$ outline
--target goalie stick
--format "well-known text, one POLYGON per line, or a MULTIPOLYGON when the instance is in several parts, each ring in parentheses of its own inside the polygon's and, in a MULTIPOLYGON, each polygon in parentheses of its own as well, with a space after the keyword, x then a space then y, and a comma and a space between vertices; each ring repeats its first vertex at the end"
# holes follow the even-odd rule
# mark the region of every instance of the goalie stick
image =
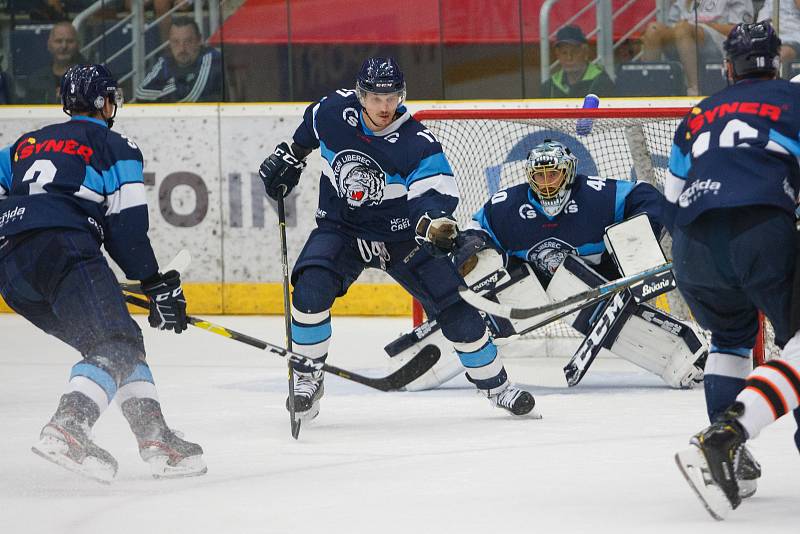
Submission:
POLYGON ((615 327, 620 324, 621 319, 633 300, 632 294, 628 291, 616 293, 603 305, 599 316, 572 357, 563 369, 567 383, 569 387, 575 386, 580 382, 599 353, 601 348, 608 343, 613 343, 614 338, 619 334, 619 329, 615 327))
MULTIPOLYGON (((364 376, 335 366, 313 360, 304 356, 281 347, 193 316, 186 316, 189 324, 216 334, 272 353, 285 358, 290 362, 298 364, 327 372, 348 380, 382 391, 392 391, 401 389, 427 372, 440 359, 440 352, 437 346, 431 345, 425 347, 403 366, 386 377, 376 378, 364 376)), ((134 295, 125 294, 125 299, 128 303, 145 309, 149 309, 149 302, 134 295)))
POLYGON ((639 283, 646 283, 647 280, 671 269, 673 264, 669 262, 630 276, 617 279, 588 290, 579 293, 559 301, 540 306, 528 308, 518 308, 493 301, 475 293, 463 286, 459 287, 459 292, 462 298, 469 304, 492 315, 509 319, 525 319, 576 304, 582 304, 579 308, 587 306, 592 303, 606 298, 639 283))

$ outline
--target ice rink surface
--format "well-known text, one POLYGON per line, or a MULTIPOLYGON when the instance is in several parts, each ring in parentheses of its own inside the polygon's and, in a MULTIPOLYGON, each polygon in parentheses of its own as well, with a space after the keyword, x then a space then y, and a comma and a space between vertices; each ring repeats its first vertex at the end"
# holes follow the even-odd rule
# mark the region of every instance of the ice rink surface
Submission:
MULTIPOLYGON (((543 420, 514 419, 490 405, 461 377, 439 391, 412 393, 380 393, 329 375, 319 419, 303 427, 299 442, 291 438, 284 402, 287 390, 285 363, 278 357, 194 328, 179 336, 145 329, 148 356, 169 424, 204 447, 209 472, 204 477, 164 481, 153 480, 139 456, 133 436, 115 405, 95 426, 95 441, 116 456, 121 468, 111 487, 78 477, 30 453, 30 447, 53 412, 77 354, 13 315, 0 315, 0 353, 0 532, 12 534, 307 533, 668 533, 800 533, 800 458, 793 444, 794 420, 786 417, 750 445, 765 471, 757 494, 719 524, 709 517, 674 466, 673 453, 686 446, 689 436, 706 425, 702 390, 674 391, 662 385, 660 380, 620 360, 598 360, 579 387, 567 390, 560 370, 566 360, 555 358, 507 359, 511 379, 532 389, 543 420)), ((392 368, 381 347, 410 325, 408 319, 335 318, 330 363, 382 377, 392 368)), ((283 344, 283 322, 281 317, 212 317, 214 321, 274 343, 283 344)))

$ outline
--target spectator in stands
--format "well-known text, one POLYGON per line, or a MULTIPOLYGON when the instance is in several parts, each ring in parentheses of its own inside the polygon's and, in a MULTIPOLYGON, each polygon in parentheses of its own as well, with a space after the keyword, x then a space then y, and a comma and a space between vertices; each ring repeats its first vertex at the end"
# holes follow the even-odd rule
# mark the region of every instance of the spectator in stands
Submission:
POLYGON ((135 89, 135 98, 142 102, 211 102, 220 101, 223 96, 223 78, 221 54, 217 50, 205 46, 196 22, 191 19, 174 19, 169 32, 169 53, 160 57, 151 70, 147 73, 141 86, 135 89))
POLYGON ((649 25, 642 37, 644 47, 642 57, 643 61, 660 61, 663 52, 669 59, 679 59, 682 63, 687 81, 687 95, 694 96, 699 95, 698 62, 722 61, 722 44, 734 25, 742 22, 749 23, 753 22, 754 11, 752 0, 674 0, 667 15, 667 25, 656 22, 649 25))
MULTIPOLYGON (((784 66, 783 73, 784 77, 789 76, 790 72, 789 65, 800 57, 800 0, 781 0, 779 6, 779 36, 782 42, 780 53, 780 59, 784 66)), ((759 13, 759 20, 771 19, 773 15, 773 0, 766 0, 759 13)))
POLYGON ((586 37, 580 28, 576 26, 565 26, 557 31, 554 46, 554 52, 561 68, 542 84, 541 91, 541 96, 547 98, 582 98, 591 93, 600 96, 609 96, 613 94, 614 85, 612 80, 601 66, 589 62, 589 49, 586 37))
POLYGON ((47 48, 52 58, 50 63, 37 70, 21 83, 24 94, 24 102, 31 104, 61 104, 59 91, 61 79, 68 68, 74 64, 86 63, 85 59, 80 55, 78 35, 74 26, 69 21, 64 21, 55 24, 48 35, 47 48))

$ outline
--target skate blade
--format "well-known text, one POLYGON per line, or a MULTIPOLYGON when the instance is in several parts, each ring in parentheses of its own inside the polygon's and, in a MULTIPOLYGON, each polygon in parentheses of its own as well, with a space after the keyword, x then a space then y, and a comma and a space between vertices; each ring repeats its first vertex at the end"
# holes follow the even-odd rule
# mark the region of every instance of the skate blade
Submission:
POLYGON ((313 403, 309 410, 303 412, 295 411, 295 419, 298 421, 308 423, 315 419, 318 415, 320 411, 320 402, 318 401, 313 403))
POLYGON ((724 520, 732 509, 732 505, 721 488, 713 482, 706 459, 695 445, 686 450, 676 453, 674 458, 679 469, 692 489, 711 516, 718 521, 724 520))
POLYGON ((746 499, 752 497, 756 493, 757 489, 757 479, 749 480, 738 479, 739 495, 742 499, 746 499))
POLYGON ((201 476, 207 473, 207 467, 201 455, 186 457, 175 465, 168 465, 169 456, 159 455, 151 458, 147 462, 150 466, 153 478, 158 479, 187 478, 188 477, 201 476))
POLYGON ((37 444, 31 447, 32 452, 45 459, 70 471, 78 474, 82 476, 104 484, 111 484, 116 474, 114 470, 107 465, 100 462, 95 458, 91 457, 84 458, 84 463, 77 463, 66 455, 68 451, 68 445, 61 441, 53 438, 45 437, 40 440, 37 444))

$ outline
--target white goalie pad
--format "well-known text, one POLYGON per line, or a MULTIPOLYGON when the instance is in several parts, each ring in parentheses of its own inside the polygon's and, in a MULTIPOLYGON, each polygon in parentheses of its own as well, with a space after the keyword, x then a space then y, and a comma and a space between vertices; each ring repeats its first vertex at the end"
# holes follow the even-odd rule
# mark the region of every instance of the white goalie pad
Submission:
POLYGON ((471 270, 463 275, 464 280, 467 286, 474 292, 479 294, 483 294, 508 281, 510 277, 504 266, 504 262, 502 256, 494 249, 488 248, 479 251, 473 256, 475 263, 471 270))
MULTIPOLYGON (((653 232, 647 215, 643 213, 616 224, 607 227, 604 236, 604 241, 607 249, 614 259, 622 276, 631 276, 665 264, 667 260, 656 237, 653 232)), ((676 284, 672 271, 666 271, 651 278, 631 286, 629 290, 636 303, 641 303, 676 288, 676 284)))
POLYGON ((644 304, 635 306, 634 311, 624 324, 620 333, 609 349, 614 354, 633 363, 638 366, 659 376, 672 388, 690 388, 703 379, 703 370, 697 366, 698 360, 707 353, 708 348, 699 332, 691 325, 681 321, 656 308, 644 304))
MULTIPOLYGON (((619 334, 608 349, 613 354, 661 377, 672 388, 688 388, 703 378, 702 370, 694 364, 707 352, 707 347, 702 336, 691 326, 648 304, 631 305, 630 315, 625 318, 619 334)), ((547 289, 548 295, 555 300, 559 300, 589 288, 586 280, 600 276, 578 258, 570 258, 559 267, 547 289)), ((577 313, 567 319, 568 324, 574 324, 577 313)))
POLYGON ((411 332, 400 337, 385 348, 393 360, 398 360, 401 364, 405 364, 425 346, 433 344, 439 348, 441 356, 435 365, 421 376, 407 385, 404 389, 408 391, 419 391, 436 388, 458 375, 466 372, 459 359, 453 347, 452 343, 445 338, 440 328, 434 323, 432 328, 430 322, 426 322, 411 332))
POLYGON ((656 237, 653 233, 647 214, 640 214, 606 228, 604 239, 607 250, 613 256, 620 271, 623 276, 629 276, 663 264, 667 261, 656 237))

